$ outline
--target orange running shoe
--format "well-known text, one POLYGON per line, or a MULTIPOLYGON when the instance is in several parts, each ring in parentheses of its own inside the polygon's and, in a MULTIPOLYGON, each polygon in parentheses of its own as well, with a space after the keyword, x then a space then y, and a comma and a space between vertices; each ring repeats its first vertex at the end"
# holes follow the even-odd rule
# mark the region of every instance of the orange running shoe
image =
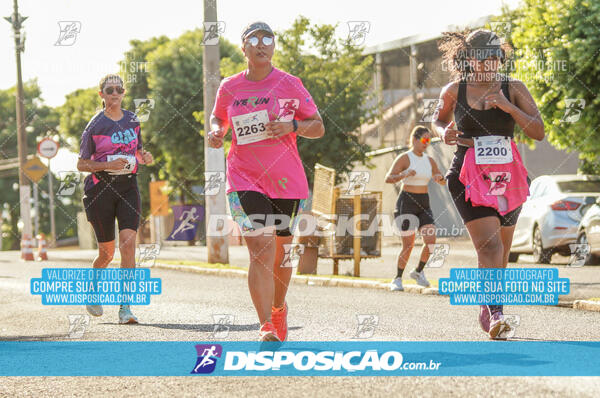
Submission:
POLYGON ((278 310, 273 308, 271 316, 272 322, 276 329, 278 337, 280 341, 285 341, 287 338, 287 333, 288 329, 287 324, 287 320, 288 308, 287 303, 284 303, 284 306, 282 310, 278 310))
POLYGON ((261 341, 281 342, 277 336, 277 332, 275 328, 271 322, 267 321, 261 327, 259 333, 260 341, 261 341))

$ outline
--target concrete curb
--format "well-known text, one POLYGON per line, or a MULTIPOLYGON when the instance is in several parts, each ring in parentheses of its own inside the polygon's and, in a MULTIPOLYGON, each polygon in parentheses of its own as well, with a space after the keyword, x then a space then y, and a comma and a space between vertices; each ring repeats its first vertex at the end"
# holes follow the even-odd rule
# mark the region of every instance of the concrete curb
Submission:
MULTIPOLYGON (((367 288, 385 290, 389 290, 389 283, 369 280, 357 280, 306 275, 292 275, 292 283, 314 286, 329 286, 359 288, 367 288)), ((236 277, 247 277, 247 271, 234 269, 216 269, 190 265, 176 265, 156 263, 153 268, 173 270, 187 272, 198 273, 208 275, 236 277)), ((404 292, 429 295, 439 295, 438 288, 426 288, 413 284, 404 284, 404 292)))
POLYGON ((576 309, 592 311, 600 312, 600 302, 596 301, 586 300, 575 300, 573 304, 573 308, 576 309))

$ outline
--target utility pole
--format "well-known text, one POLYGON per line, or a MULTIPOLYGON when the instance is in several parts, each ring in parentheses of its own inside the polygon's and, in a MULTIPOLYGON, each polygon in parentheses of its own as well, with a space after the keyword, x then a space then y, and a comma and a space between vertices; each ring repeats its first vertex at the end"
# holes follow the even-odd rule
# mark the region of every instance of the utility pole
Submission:
POLYGON ((22 24, 28 17, 19 16, 17 0, 13 0, 14 8, 13 16, 4 18, 12 25, 14 34, 17 72, 16 109, 17 139, 18 150, 19 168, 20 206, 20 213, 23 224, 22 235, 22 241, 27 234, 27 239, 31 239, 32 227, 30 209, 30 200, 31 194, 29 180, 24 172, 24 165, 27 159, 27 141, 23 102, 24 98, 21 68, 21 54, 24 50, 24 37, 21 33, 22 24))
POLYGON ((418 51, 416 45, 412 44, 410 48, 410 87, 412 98, 412 117, 410 123, 409 133, 416 125, 418 121, 418 106, 417 83, 417 61, 418 51))
POLYGON ((217 228, 220 233, 216 233, 209 228, 212 216, 224 216, 226 212, 226 201, 224 180, 225 172, 225 159, 223 147, 216 149, 208 147, 208 132, 212 130, 210 123, 211 114, 214 106, 216 94, 220 83, 220 62, 219 41, 208 43, 208 34, 220 33, 220 24, 217 19, 217 0, 204 0, 204 34, 203 57, 203 75, 204 113, 205 117, 204 126, 205 136, 204 143, 205 165, 205 180, 208 172, 212 175, 217 175, 219 187, 218 193, 207 195, 209 181, 205 181, 205 213, 207 250, 209 263, 228 263, 228 238, 225 234, 227 225, 222 225, 217 228))

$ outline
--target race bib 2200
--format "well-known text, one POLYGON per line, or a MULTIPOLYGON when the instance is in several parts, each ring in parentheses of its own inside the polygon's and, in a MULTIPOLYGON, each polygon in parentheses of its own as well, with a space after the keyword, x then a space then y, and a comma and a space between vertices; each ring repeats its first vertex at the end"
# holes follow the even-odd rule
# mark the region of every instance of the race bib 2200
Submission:
POLYGON ((513 162, 513 157, 511 145, 511 140, 509 137, 499 136, 484 136, 482 137, 474 137, 474 142, 475 158, 476 164, 505 164, 513 162))

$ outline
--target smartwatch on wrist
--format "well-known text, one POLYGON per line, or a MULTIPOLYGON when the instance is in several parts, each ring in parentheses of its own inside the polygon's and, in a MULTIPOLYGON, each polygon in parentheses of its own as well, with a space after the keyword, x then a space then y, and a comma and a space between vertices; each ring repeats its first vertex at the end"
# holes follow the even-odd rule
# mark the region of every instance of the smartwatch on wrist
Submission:
POLYGON ((297 120, 293 119, 292 121, 293 125, 293 132, 296 132, 298 128, 298 124, 297 120))

